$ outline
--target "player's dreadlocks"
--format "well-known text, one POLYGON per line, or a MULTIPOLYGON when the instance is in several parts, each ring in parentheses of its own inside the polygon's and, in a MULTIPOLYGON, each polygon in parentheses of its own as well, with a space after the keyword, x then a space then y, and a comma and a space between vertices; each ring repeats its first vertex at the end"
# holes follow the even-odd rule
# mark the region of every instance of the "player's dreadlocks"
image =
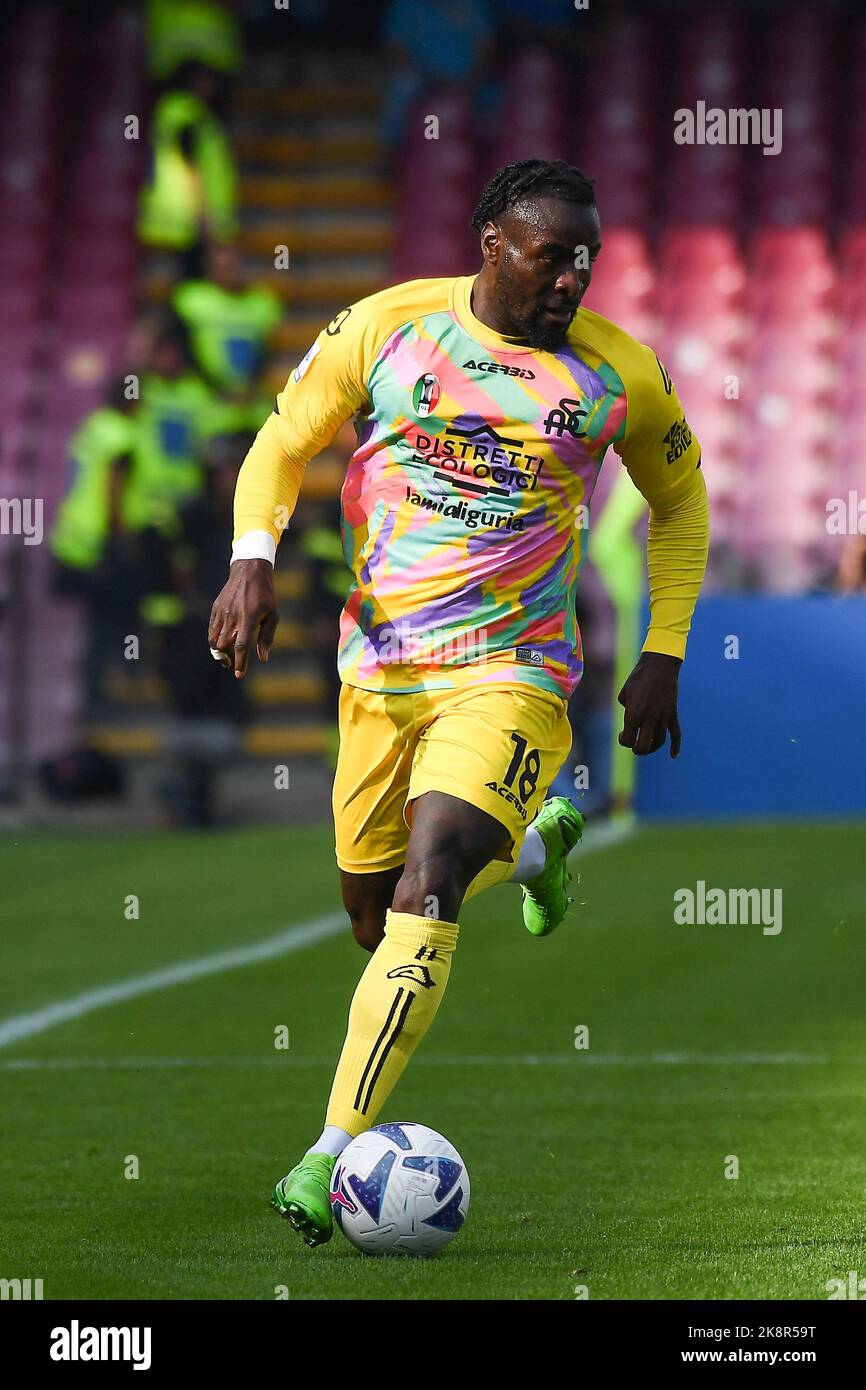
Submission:
POLYGON ((507 165, 498 171, 485 187, 470 224, 479 233, 488 221, 497 221, 505 211, 529 198, 552 196, 584 206, 593 206, 596 200, 592 181, 588 179, 576 168, 561 160, 527 159, 507 165))

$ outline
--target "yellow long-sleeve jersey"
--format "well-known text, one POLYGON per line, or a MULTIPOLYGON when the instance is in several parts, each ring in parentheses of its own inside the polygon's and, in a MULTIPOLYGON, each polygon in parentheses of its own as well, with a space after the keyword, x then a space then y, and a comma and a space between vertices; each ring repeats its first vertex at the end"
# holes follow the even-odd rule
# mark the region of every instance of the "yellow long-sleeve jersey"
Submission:
POLYGON ((580 529, 604 455, 611 444, 651 507, 648 552, 651 619, 644 650, 682 657, 706 564, 709 523, 699 444, 689 428, 673 384, 652 350, 609 321, 581 307, 561 348, 539 351, 498 334, 474 317, 471 276, 404 283, 366 298, 334 317, 293 372, 240 470, 235 501, 235 558, 259 554, 271 558, 296 503, 305 465, 354 416, 358 438, 342 491, 343 543, 355 581, 343 612, 338 665, 346 683, 373 690, 410 691, 480 681, 523 682, 568 696, 581 676, 583 652, 573 604, 580 558, 580 529))

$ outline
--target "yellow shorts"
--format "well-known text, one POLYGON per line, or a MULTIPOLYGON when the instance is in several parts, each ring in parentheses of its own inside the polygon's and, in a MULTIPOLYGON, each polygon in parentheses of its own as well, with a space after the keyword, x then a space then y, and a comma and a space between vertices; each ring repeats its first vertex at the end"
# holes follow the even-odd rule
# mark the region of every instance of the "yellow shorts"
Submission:
POLYGON ((333 791, 337 863, 349 873, 375 872, 402 865, 406 858, 412 801, 430 790, 444 792, 480 807, 502 823, 507 840, 500 857, 508 861, 540 808, 550 786, 570 752, 572 737, 564 698, 527 686, 478 685, 458 689, 392 694, 343 685, 339 705, 340 748, 333 791))

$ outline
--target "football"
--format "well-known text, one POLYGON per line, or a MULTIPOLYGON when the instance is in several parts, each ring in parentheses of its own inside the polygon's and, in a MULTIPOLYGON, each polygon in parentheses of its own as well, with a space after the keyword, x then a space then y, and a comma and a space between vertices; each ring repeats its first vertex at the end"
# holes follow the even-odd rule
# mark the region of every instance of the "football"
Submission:
POLYGON ((384 1123, 360 1135, 340 1154, 331 1179, 330 1198, 336 1224, 353 1245, 366 1254, 402 1254, 430 1256, 443 1249, 459 1231, 466 1219, 470 1197, 469 1175, 460 1155, 451 1143, 433 1129, 418 1123, 384 1123))

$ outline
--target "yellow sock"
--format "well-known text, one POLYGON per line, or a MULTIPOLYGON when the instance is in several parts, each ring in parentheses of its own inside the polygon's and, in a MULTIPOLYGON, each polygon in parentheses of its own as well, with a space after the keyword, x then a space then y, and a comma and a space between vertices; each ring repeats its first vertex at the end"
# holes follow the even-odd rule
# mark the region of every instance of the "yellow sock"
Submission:
POLYGON ((385 934, 358 983, 349 1013, 348 1030, 333 1083, 325 1124, 337 1126, 355 1136, 370 1128, 436 1014, 449 977, 452 954, 458 938, 458 924, 390 910, 386 914, 385 934))
POLYGON ((510 878, 514 871, 516 862, 498 860, 494 859, 489 862, 469 884, 464 897, 464 902, 475 896, 486 889, 510 878))

